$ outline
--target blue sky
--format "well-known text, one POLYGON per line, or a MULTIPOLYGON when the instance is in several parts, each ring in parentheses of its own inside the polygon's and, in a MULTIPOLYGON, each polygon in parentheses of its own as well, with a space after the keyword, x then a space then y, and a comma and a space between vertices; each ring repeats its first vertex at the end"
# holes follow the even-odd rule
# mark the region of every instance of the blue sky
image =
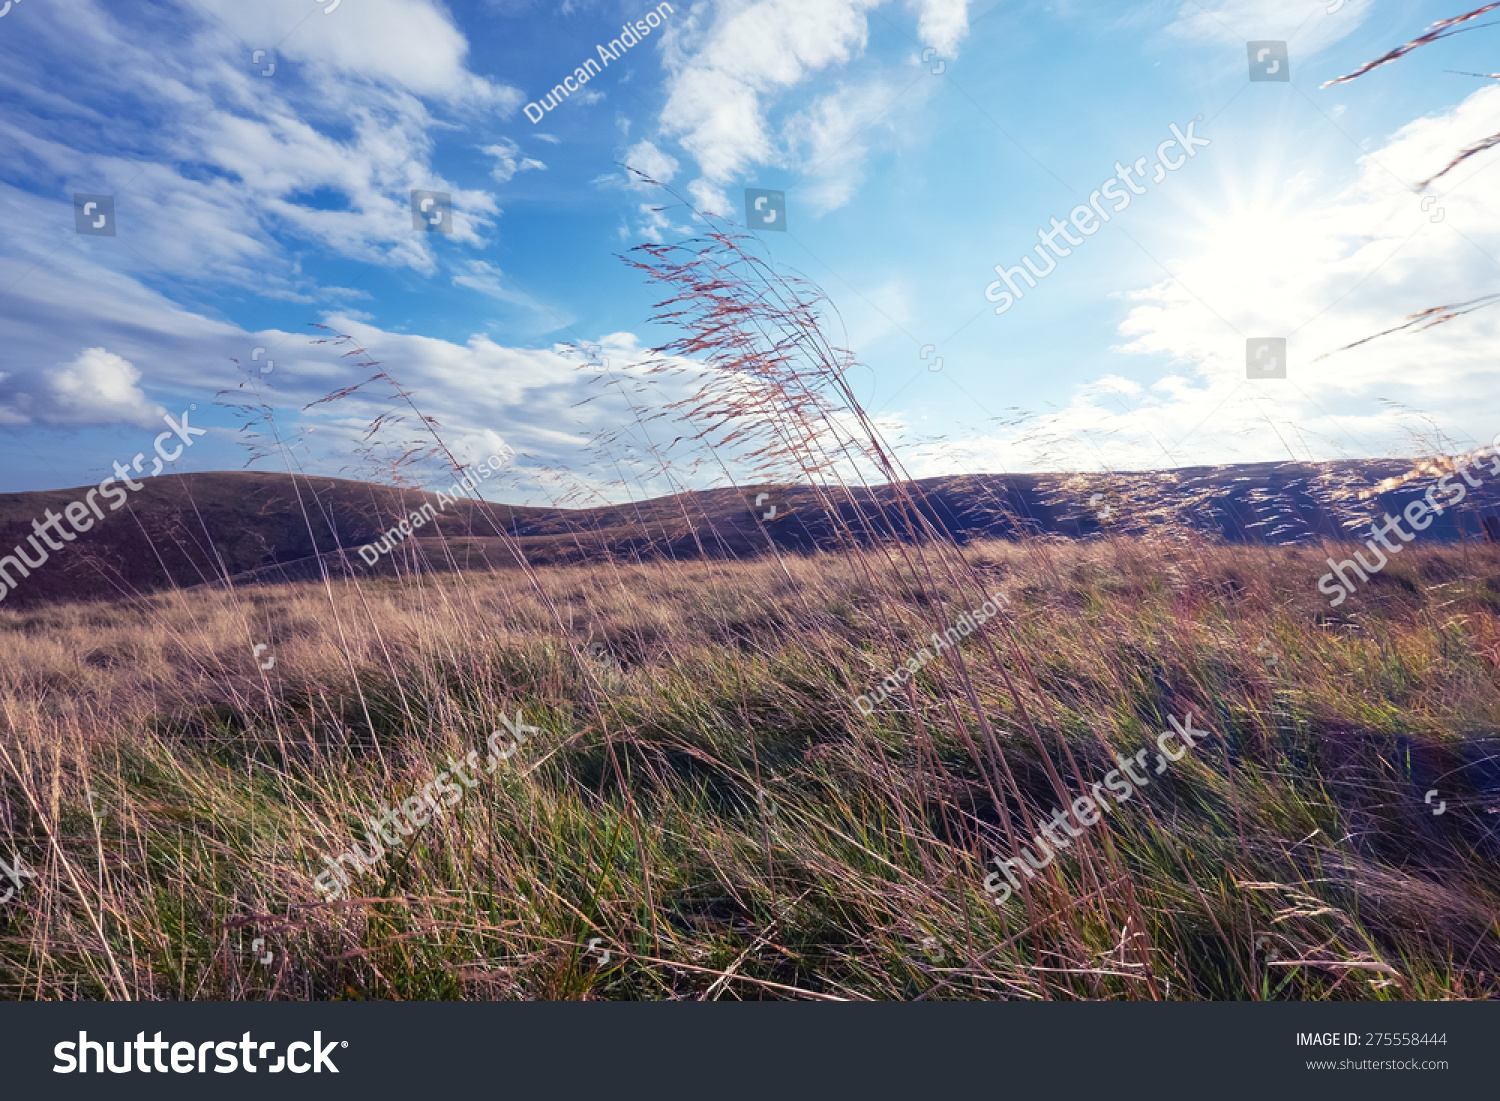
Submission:
POLYGON ((648 169, 705 209, 742 221, 745 187, 785 190, 789 232, 758 234, 777 266, 818 282, 838 312, 834 338, 856 353, 855 387, 915 474, 1062 469, 1088 470, 1411 453, 1425 425, 1469 447, 1497 433, 1493 311, 1320 358, 1428 307, 1472 299, 1500 288, 1500 223, 1492 149, 1417 192, 1461 148, 1500 131, 1500 86, 1476 75, 1500 70, 1500 28, 1490 19, 1343 86, 1319 86, 1467 8, 1460 4, 1267 0, 1099 4, 946 0, 700 0, 671 5, 659 26, 535 124, 524 111, 653 5, 612 1, 434 0, 215 0, 106 6, 85 0, 23 0, 0 17, 0 423, 8 491, 83 485, 151 444, 164 414, 197 405, 193 423, 212 429, 171 470, 239 469, 248 456, 215 392, 244 383, 272 408, 296 466, 310 473, 379 478, 356 450, 377 403, 303 406, 362 377, 310 325, 351 333, 396 375, 467 461, 508 444, 524 456, 492 497, 540 504, 561 492, 560 469, 605 498, 625 496, 587 441, 629 419, 623 406, 599 399, 561 343, 596 341, 621 372, 673 334, 647 322, 658 294, 618 258, 635 244, 684 238, 702 223, 627 179, 620 161, 648 169), (1123 164, 1131 165, 1192 122, 1207 145, 1119 210, 999 316, 985 290, 1123 164), (452 193, 453 234, 416 232, 408 207, 412 188, 452 193), (1246 379, 1246 339, 1287 337, 1287 379, 1246 379), (1246 41, 1287 41, 1291 81, 1249 81, 1246 41), (74 194, 114 196, 115 236, 77 233, 74 194))

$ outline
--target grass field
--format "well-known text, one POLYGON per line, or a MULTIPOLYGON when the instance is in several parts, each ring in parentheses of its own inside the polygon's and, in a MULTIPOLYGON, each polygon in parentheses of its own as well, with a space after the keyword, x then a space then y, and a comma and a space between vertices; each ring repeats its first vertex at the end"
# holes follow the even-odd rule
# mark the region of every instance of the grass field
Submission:
POLYGON ((166 593, 132 602, 1 613, 0 858, 25 865, 0 913, 0 996, 7 998, 550 998, 1467 999, 1500 995, 1500 554, 1494 546, 1416 546, 1334 614, 1312 585, 1327 549, 1216 545, 1195 538, 981 543, 951 552, 952 571, 900 544, 808 557, 576 567, 166 593), (1090 830, 1001 907, 984 879, 1043 821, 1188 711, 1213 736, 1090 830), (360 820, 411 794, 518 712, 540 732, 450 810, 398 844, 335 901, 312 880, 368 828, 360 820), (867 718, 853 700, 994 591, 1010 598, 1010 610, 931 663, 867 718))

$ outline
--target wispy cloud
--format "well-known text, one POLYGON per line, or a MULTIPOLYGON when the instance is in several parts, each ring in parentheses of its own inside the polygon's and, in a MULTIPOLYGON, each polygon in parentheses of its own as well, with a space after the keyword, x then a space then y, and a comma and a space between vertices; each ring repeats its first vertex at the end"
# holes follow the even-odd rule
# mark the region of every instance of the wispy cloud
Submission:
POLYGON ((482 152, 495 159, 495 164, 491 171, 491 175, 498 183, 507 183, 519 173, 529 170, 543 170, 547 167, 542 161, 522 156, 519 145, 508 139, 502 139, 499 143, 481 147, 482 152))

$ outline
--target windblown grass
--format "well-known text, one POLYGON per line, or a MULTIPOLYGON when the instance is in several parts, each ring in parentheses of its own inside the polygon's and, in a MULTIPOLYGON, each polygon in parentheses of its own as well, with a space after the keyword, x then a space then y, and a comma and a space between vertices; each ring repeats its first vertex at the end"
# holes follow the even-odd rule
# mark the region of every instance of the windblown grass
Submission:
POLYGON ((0 982, 7 997, 226 998, 1493 998, 1500 969, 1500 739, 1500 554, 1419 547, 1333 617, 1310 584, 1315 550, 1191 546, 1125 539, 1097 544, 984 544, 965 549, 966 566, 1008 597, 1021 663, 992 627, 964 642, 964 691, 948 657, 922 670, 908 695, 863 718, 852 703, 931 630, 973 603, 956 588, 830 556, 739 562, 539 570, 545 600, 520 573, 161 595, 152 601, 0 614, 9 660, 0 671, 2 837, 35 873, 0 910, 0 982), (1187 710, 1216 736, 1101 823, 1003 909, 981 889, 988 863, 1059 805, 1053 763, 1071 796, 1101 775, 1187 710), (518 710, 543 734, 333 903, 311 888, 321 854, 344 851, 361 815, 409 794, 518 710), (976 705, 995 731, 1007 779, 997 802, 991 748, 975 742, 976 705), (262 640, 277 663, 262 674, 250 650, 262 640), (254 936, 276 955, 268 967, 250 956, 254 936), (1019 716, 1024 706, 1041 735, 1046 761, 1019 716))

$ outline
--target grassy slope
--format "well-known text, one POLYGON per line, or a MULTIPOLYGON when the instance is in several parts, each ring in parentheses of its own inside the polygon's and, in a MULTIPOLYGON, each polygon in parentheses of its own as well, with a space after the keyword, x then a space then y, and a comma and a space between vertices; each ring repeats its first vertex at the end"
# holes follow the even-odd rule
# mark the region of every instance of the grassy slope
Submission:
POLYGON ((6 997, 390 998, 916 996, 1004 998, 1463 998, 1500 994, 1499 770, 1500 556, 1493 548, 1415 548, 1333 615, 1312 587, 1319 552, 1119 540, 1111 544, 987 543, 963 553, 1011 597, 1017 647, 1037 675, 1034 686, 997 626, 963 643, 970 698, 946 661, 925 668, 912 694, 862 719, 852 702, 961 607, 931 603, 935 587, 831 557, 542 569, 541 584, 573 631, 565 637, 519 573, 162 594, 137 603, 0 612, 8 659, 0 673, 0 858, 16 851, 36 873, 0 911, 0 988, 6 997), (1068 788, 1094 781, 1188 708, 1215 736, 1085 836, 1029 893, 998 909, 981 888, 991 856, 1011 853, 1000 822, 1029 833, 1012 798, 1000 809, 984 776, 1001 761, 970 737, 974 701, 997 727, 999 755, 1036 817, 1059 803, 1000 677, 1013 677, 1068 788), (543 733, 365 879, 361 899, 326 904, 310 886, 321 853, 345 849, 359 816, 410 792, 518 710, 543 733), (263 674, 250 652, 261 641, 277 661, 263 674), (606 967, 584 949, 594 936, 613 952, 606 967), (276 954, 269 967, 251 959, 254 936, 276 954), (1436 786, 1448 809, 1435 817, 1422 797, 1436 786))

